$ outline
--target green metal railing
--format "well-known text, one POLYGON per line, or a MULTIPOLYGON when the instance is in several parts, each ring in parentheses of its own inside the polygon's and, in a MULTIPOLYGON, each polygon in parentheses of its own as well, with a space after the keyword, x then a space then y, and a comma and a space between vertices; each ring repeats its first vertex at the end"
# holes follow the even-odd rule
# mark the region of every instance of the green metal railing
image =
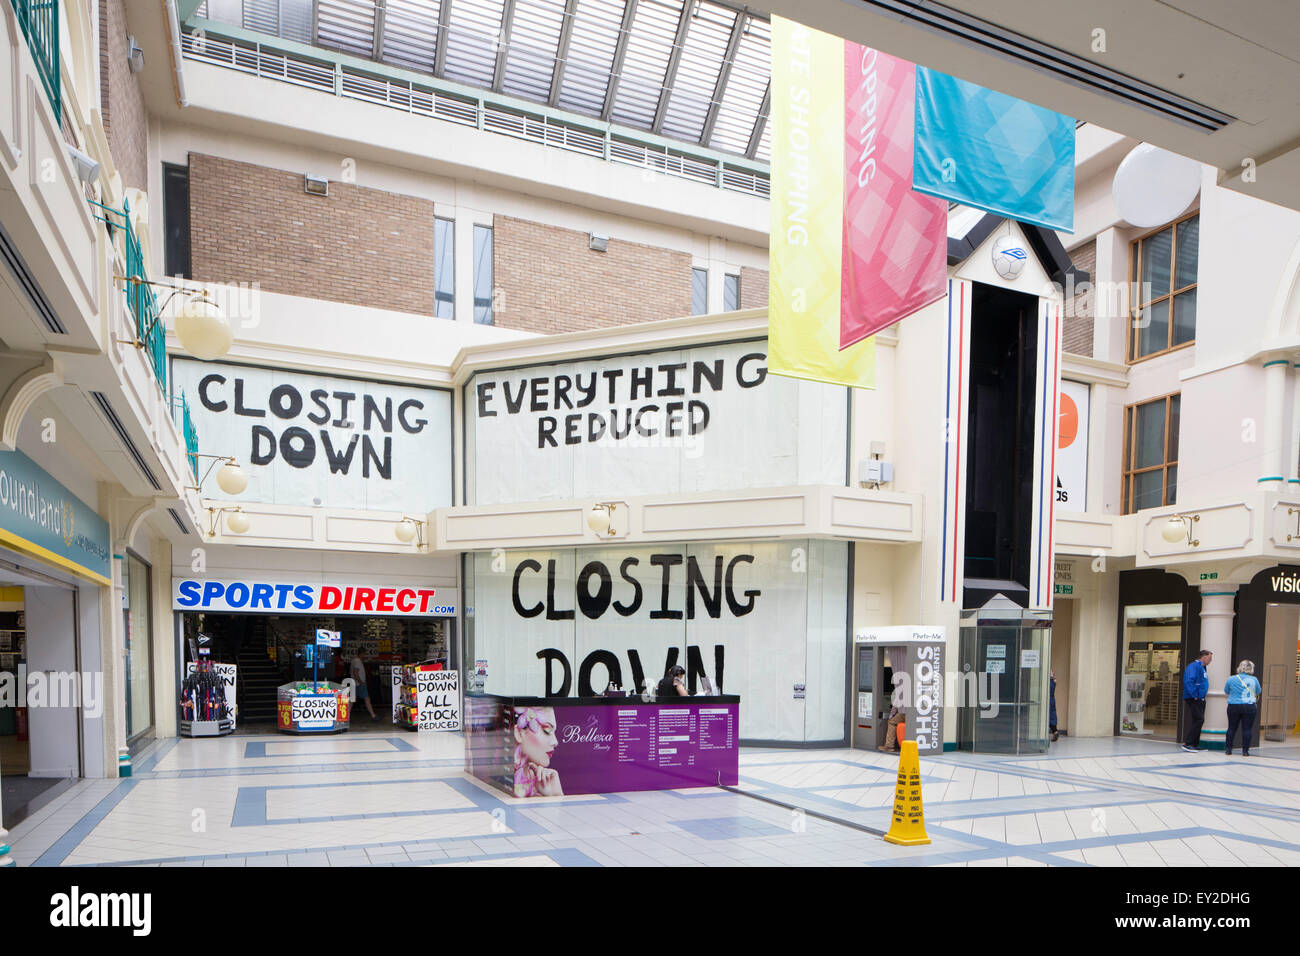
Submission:
POLYGON ((136 337, 147 353, 157 381, 163 392, 167 394, 167 360, 165 344, 165 331, 159 313, 156 297, 145 273, 142 248, 130 220, 129 202, 124 199, 122 211, 88 199, 91 205, 104 211, 94 217, 105 223, 111 240, 115 241, 120 232, 122 241, 121 251, 124 264, 125 291, 128 307, 134 320, 136 337))
POLYGON ((181 392, 181 405, 182 419, 181 424, 186 447, 187 457, 197 486, 199 480, 199 469, 198 454, 199 442, 197 432, 193 423, 189 406, 184 392, 181 392))
POLYGON ((18 21, 26 39, 55 115, 56 123, 61 125, 60 49, 58 0, 11 0, 18 21))

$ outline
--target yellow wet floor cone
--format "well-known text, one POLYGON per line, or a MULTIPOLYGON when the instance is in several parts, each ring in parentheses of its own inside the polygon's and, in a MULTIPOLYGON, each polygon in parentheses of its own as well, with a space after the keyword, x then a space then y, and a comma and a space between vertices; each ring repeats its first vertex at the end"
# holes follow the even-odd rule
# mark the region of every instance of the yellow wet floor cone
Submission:
POLYGON ((890 829, 884 837, 886 842, 905 846, 931 844, 925 829, 922 802, 922 790, 917 741, 913 740, 900 741, 901 752, 895 792, 895 800, 890 829))

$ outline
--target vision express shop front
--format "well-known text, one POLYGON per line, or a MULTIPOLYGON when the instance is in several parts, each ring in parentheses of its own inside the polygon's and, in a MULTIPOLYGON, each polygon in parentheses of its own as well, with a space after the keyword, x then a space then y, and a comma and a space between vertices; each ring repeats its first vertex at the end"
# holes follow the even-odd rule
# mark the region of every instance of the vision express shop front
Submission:
MULTIPOLYGON (((173 607, 177 613, 182 659, 217 662, 235 689, 238 708, 233 717, 237 727, 273 724, 280 730, 296 733, 343 731, 351 725, 392 720, 392 669, 419 661, 446 671, 453 668, 458 590, 433 578, 414 579, 408 575, 387 575, 371 571, 354 574, 289 574, 247 573, 236 576, 173 577, 173 607), (352 700, 340 688, 345 677, 355 676, 352 661, 361 659, 366 689, 352 700), (308 695, 322 705, 304 724, 291 706, 298 695, 308 695), (333 647, 316 644, 319 630, 333 632, 333 647)), ((186 698, 183 677, 180 697, 186 698)))

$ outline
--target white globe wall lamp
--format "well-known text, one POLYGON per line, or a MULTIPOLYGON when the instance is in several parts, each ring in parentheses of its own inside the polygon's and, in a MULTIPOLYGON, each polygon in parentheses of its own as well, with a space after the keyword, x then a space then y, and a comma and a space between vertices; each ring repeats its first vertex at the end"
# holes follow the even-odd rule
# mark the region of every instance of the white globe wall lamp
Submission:
POLYGON ((195 453, 191 457, 213 459, 207 470, 195 486, 188 486, 190 490, 201 492, 201 487, 216 466, 221 462, 221 466, 217 472, 217 483, 222 492, 228 495, 237 496, 246 490, 248 483, 248 475, 233 456, 195 453))
POLYGON ((218 532, 218 523, 222 515, 226 515, 224 523, 227 531, 233 534, 242 535, 247 533, 251 527, 251 520, 248 514, 243 511, 242 507, 226 508, 220 508, 208 507, 210 517, 209 526, 209 537, 216 537, 218 532))
POLYGON ((1193 524, 1200 520, 1200 515, 1176 514, 1169 517, 1161 529, 1161 536, 1169 544, 1176 545, 1186 542, 1192 547, 1199 547, 1200 541, 1192 537, 1194 531, 1193 524))
POLYGON ((398 541, 404 544, 415 542, 417 548, 422 548, 424 544, 423 532, 426 524, 426 520, 404 515, 394 526, 394 533, 398 541))
POLYGON ((167 306, 178 294, 189 297, 176 316, 173 327, 183 349, 196 358, 207 361, 223 357, 233 345, 233 330, 216 303, 209 296, 206 290, 173 287, 170 283, 155 282, 134 276, 115 276, 121 281, 137 286, 142 285, 159 286, 172 289, 171 294, 157 308, 157 312, 150 324, 133 340, 119 339, 115 341, 144 350, 151 335, 161 322, 167 306))
POLYGON ((596 502, 585 512, 585 521, 588 527, 597 537, 604 538, 621 537, 626 535, 629 529, 625 515, 629 514, 629 507, 623 502, 596 502))

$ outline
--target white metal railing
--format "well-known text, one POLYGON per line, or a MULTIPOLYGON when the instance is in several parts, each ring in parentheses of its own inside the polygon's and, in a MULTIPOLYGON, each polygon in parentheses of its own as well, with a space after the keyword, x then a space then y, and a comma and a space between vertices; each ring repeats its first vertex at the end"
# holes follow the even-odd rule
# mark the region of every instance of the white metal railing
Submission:
POLYGON ((187 32, 181 38, 185 58, 370 103, 615 162, 644 168, 663 174, 765 198, 769 196, 769 176, 728 165, 725 161, 696 157, 658 145, 636 141, 632 135, 598 131, 551 117, 434 89, 429 86, 359 71, 341 64, 318 62, 258 44, 240 42, 187 32))

